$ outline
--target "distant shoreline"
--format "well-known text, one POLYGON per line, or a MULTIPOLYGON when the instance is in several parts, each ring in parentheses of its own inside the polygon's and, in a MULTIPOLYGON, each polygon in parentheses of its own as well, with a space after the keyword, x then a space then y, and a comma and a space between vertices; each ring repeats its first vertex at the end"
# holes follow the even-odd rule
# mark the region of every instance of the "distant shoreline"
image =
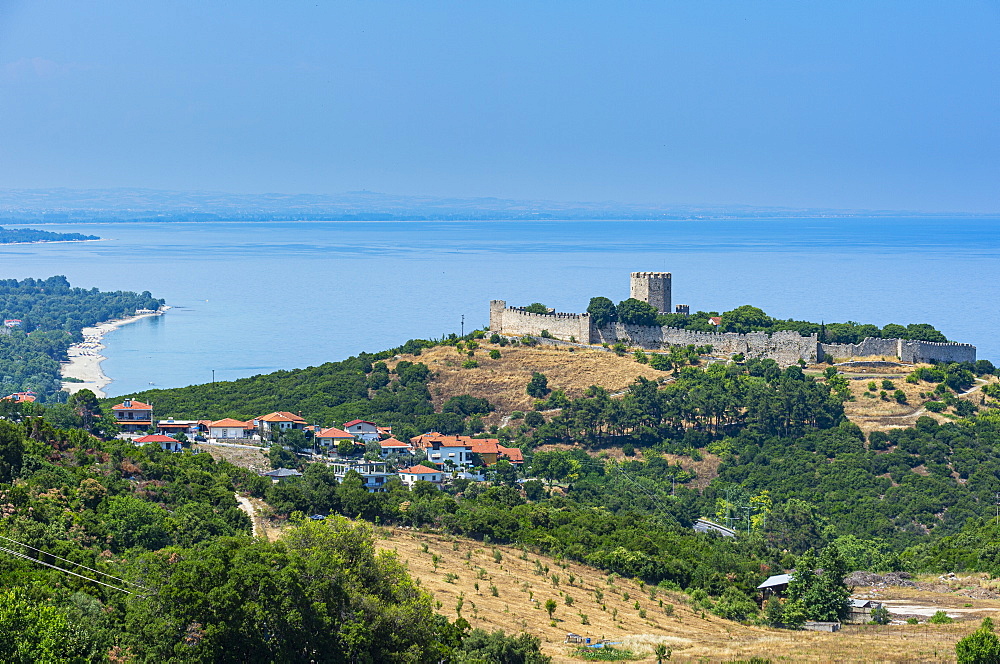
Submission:
POLYGON ((26 245, 41 244, 73 243, 95 242, 108 241, 108 238, 95 238, 97 239, 74 240, 39 240, 28 242, 0 242, 0 246, 26 245))
POLYGON ((79 378, 83 382, 62 382, 62 389, 72 394, 84 389, 90 389, 99 399, 107 396, 103 389, 113 382, 103 371, 101 364, 107 358, 100 353, 106 347, 102 342, 104 335, 121 327, 145 318, 161 315, 172 307, 164 305, 156 312, 140 314, 104 322, 92 327, 83 328, 84 341, 69 348, 69 361, 61 364, 60 374, 64 377, 79 378))

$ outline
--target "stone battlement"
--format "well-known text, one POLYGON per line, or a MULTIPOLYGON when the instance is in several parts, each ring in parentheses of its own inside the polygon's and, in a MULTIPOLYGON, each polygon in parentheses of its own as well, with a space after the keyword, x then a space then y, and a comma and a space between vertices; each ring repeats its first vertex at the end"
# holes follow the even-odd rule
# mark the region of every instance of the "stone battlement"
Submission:
MULTIPOLYGON (((519 336, 540 336, 543 329, 556 339, 587 344, 622 343, 651 350, 663 350, 673 346, 712 346, 715 353, 733 355, 740 353, 749 358, 769 358, 786 367, 801 360, 808 362, 822 361, 826 356, 840 357, 895 356, 904 362, 975 362, 977 348, 971 344, 868 337, 857 344, 839 344, 819 343, 817 335, 803 336, 795 331, 732 333, 691 331, 682 328, 630 325, 615 323, 597 328, 588 313, 532 313, 518 307, 507 307, 504 300, 491 300, 490 305, 490 329, 495 332, 519 336)), ((670 308, 671 272, 632 272, 631 277, 631 296, 649 303, 662 313, 668 313, 670 308)))

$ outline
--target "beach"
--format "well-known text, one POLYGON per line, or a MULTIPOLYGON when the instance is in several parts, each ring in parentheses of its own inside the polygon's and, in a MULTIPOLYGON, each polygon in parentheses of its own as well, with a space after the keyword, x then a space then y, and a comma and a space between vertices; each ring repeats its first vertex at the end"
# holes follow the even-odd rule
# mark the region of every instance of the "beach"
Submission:
POLYGON ((100 353, 105 347, 102 342, 104 335, 123 326, 148 317, 161 315, 171 307, 165 306, 155 312, 139 314, 121 319, 107 321, 96 326, 83 328, 84 342, 69 347, 69 362, 62 363, 61 374, 64 378, 69 377, 80 379, 84 382, 63 382, 63 389, 71 394, 83 389, 90 389, 99 399, 107 396, 103 390, 112 380, 102 372, 101 364, 106 358, 100 353))

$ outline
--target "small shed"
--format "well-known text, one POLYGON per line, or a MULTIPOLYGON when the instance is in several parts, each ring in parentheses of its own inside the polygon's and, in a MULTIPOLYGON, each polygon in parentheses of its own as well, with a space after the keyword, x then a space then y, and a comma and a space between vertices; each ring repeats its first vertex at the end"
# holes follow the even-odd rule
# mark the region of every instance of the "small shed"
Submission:
POLYGON ((302 473, 294 469, 284 468, 279 468, 274 470, 262 473, 261 474, 262 476, 271 478, 273 484, 294 477, 301 477, 302 473))
POLYGON ((771 596, 782 596, 787 590, 789 582, 793 579, 793 574, 787 574, 772 575, 757 587, 762 593, 765 600, 771 596))
POLYGON ((848 607, 848 615, 845 622, 854 623, 865 623, 872 621, 872 610, 882 607, 882 603, 874 600, 866 599, 850 599, 848 607))
POLYGON ((837 622, 807 621, 801 626, 805 630, 823 632, 835 632, 839 631, 841 627, 841 623, 837 622))

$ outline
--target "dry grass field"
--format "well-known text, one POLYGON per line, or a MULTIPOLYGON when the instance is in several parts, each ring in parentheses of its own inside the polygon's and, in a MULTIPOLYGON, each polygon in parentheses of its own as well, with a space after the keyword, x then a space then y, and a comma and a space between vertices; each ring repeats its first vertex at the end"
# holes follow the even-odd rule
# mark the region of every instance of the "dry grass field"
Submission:
MULTIPOLYGON (((950 421, 945 415, 929 412, 923 406, 930 399, 930 394, 937 385, 930 383, 911 384, 905 381, 906 376, 916 368, 931 365, 918 365, 893 368, 840 368, 841 373, 848 379, 853 400, 845 403, 845 414, 865 432, 913 426, 917 418, 923 415, 929 416, 940 422, 950 421), (897 403, 891 396, 897 388, 906 394, 906 403, 897 403), (889 380, 894 386, 886 390, 882 385, 882 380, 889 380), (887 393, 888 401, 881 398, 882 390, 887 393), (877 388, 873 391, 868 388, 872 381, 877 388)), ((981 398, 980 387, 988 381, 997 381, 996 377, 977 380, 977 385, 968 392, 957 396, 961 399, 966 399, 978 404, 981 398)), ((819 374, 825 366, 818 365, 810 368, 810 374, 814 368, 819 374)))
POLYGON ((628 579, 616 578, 610 584, 607 575, 599 570, 504 546, 492 546, 471 540, 405 530, 384 529, 380 547, 395 551, 438 604, 438 611, 454 620, 461 600, 460 614, 475 627, 512 632, 526 631, 541 637, 543 650, 558 662, 582 661, 573 648, 564 642, 568 632, 595 639, 605 638, 633 651, 639 661, 654 662, 653 645, 663 642, 674 651, 671 661, 723 662, 757 657, 792 662, 953 662, 955 642, 978 626, 977 618, 1000 609, 1000 602, 916 591, 899 591, 912 603, 963 607, 958 621, 950 625, 893 625, 879 628, 846 626, 840 633, 797 632, 746 626, 691 609, 685 594, 652 590, 628 579), (557 603, 552 622, 543 607, 550 598, 557 603))
POLYGON ((429 385, 435 407, 439 408, 449 397, 467 394, 488 399, 497 410, 483 420, 488 424, 500 424, 511 412, 533 410, 534 399, 524 391, 534 371, 547 375, 549 389, 563 389, 570 398, 580 397, 590 385, 599 385, 613 393, 624 390, 639 376, 654 380, 667 377, 670 373, 658 371, 635 361, 631 355, 618 356, 610 352, 572 347, 543 346, 529 347, 503 347, 481 340, 481 346, 474 351, 479 367, 465 370, 461 365, 468 357, 451 346, 440 346, 424 350, 420 356, 402 355, 387 363, 391 368, 400 360, 425 363, 435 374, 429 385), (501 359, 490 359, 489 350, 500 350, 501 359))

